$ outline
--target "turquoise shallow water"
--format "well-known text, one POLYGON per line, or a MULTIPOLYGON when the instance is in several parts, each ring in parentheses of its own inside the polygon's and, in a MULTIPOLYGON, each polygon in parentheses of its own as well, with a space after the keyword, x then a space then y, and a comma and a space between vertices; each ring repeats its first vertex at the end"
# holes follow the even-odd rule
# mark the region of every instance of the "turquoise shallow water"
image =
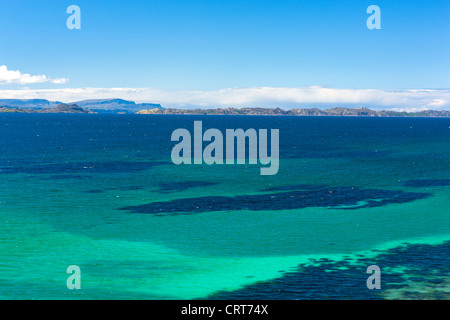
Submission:
MULTIPOLYGON (((252 298, 256 291, 245 289, 264 285, 292 274, 310 283, 325 271, 321 269, 301 269, 307 266, 320 266, 332 260, 341 269, 343 261, 359 264, 362 280, 346 276, 340 285, 365 290, 365 263, 386 265, 386 272, 407 276, 413 268, 422 268, 421 281, 403 277, 403 286, 388 286, 373 298, 399 298, 406 287, 413 291, 435 290, 424 284, 428 278, 439 278, 445 299, 448 286, 448 260, 439 258, 433 268, 426 268, 428 259, 420 249, 413 252, 418 265, 410 266, 395 250, 388 257, 397 257, 395 268, 381 254, 403 246, 414 248, 413 244, 433 245, 434 255, 449 248, 444 244, 450 240, 449 196, 450 180, 450 119, 405 119, 268 117, 80 115, 13 115, 0 115, 0 185, 0 299, 186 299, 220 297, 252 298), (260 176, 259 165, 195 165, 175 166, 170 162, 171 132, 177 128, 192 129, 194 120, 202 120, 205 128, 280 128, 280 172, 274 176, 260 176), (70 291, 66 286, 68 265, 80 265, 82 276, 82 290, 70 291)), ((335 295, 326 279, 317 283, 318 289, 313 296, 297 294, 294 298, 358 298, 357 291, 348 291, 345 296, 335 295)), ((266 290, 261 298, 273 299, 281 297, 278 290, 266 290)), ((289 290, 302 292, 302 281, 289 290)))

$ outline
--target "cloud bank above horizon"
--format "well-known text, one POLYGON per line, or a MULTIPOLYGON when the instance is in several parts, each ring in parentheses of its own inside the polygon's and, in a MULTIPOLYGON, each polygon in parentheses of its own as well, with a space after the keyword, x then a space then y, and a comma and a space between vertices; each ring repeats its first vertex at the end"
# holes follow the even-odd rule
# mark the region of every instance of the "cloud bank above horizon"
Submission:
POLYGON ((8 67, 5 65, 0 65, 0 84, 19 84, 24 85, 40 83, 66 84, 69 80, 65 78, 51 78, 45 75, 32 75, 25 73, 20 72, 22 71, 16 70, 8 70, 8 67))
POLYGON ((159 103, 165 107, 189 108, 196 107, 200 108, 217 107, 262 107, 301 108, 321 106, 333 107, 342 105, 381 108, 400 111, 413 111, 433 109, 439 110, 450 109, 450 89, 420 89, 398 90, 364 89, 341 89, 316 86, 295 88, 279 87, 232 88, 206 91, 194 90, 169 90, 150 88, 72 88, 50 89, 36 89, 0 90, 0 99, 46 99, 52 101, 72 102, 91 99, 113 99, 117 98, 139 102, 159 103))

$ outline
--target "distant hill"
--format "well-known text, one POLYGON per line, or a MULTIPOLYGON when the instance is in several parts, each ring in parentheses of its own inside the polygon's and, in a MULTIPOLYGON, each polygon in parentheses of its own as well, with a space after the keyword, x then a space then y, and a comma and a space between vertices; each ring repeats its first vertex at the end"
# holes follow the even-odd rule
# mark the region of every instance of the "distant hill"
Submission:
POLYGON ((17 99, 0 99, 0 106, 5 106, 19 108, 30 108, 34 109, 51 108, 55 107, 61 104, 62 104, 62 102, 54 101, 50 101, 42 99, 21 99, 23 100, 17 99))
POLYGON ((133 101, 129 101, 121 99, 100 99, 98 100, 86 100, 74 102, 73 103, 84 108, 99 112, 105 112, 113 110, 115 112, 124 112, 135 113, 141 110, 151 108, 162 108, 160 104, 155 104, 147 103, 137 104, 133 101))
MULTIPOLYGON (((95 100, 87 100, 72 102, 66 105, 75 105, 93 111, 104 113, 135 113, 140 110, 152 108, 162 108, 160 104, 155 104, 147 103, 137 104, 133 101, 129 101, 121 99, 99 99, 95 100)), ((52 101, 41 99, 28 99, 24 100, 14 99, 0 99, 0 107, 8 107, 24 109, 39 109, 54 108, 64 103, 57 101, 52 101)))
POLYGON ((36 109, 32 109, 28 108, 28 109, 13 107, 1 107, 0 105, 0 113, 71 113, 69 114, 78 113, 85 113, 83 114, 91 113, 95 113, 95 112, 85 109, 73 104, 70 105, 66 104, 61 104, 53 108, 36 109))
POLYGON ((384 110, 376 111, 364 107, 358 108, 350 108, 338 107, 326 109, 310 108, 293 109, 287 110, 279 108, 222 108, 200 109, 165 109, 160 104, 144 103, 137 104, 136 102, 120 99, 101 99, 85 100, 66 104, 56 101, 52 101, 41 99, 30 99, 26 100, 12 99, 0 99, 0 113, 8 112, 23 113, 37 112, 42 113, 115 113, 159 114, 215 115, 263 115, 308 116, 353 116, 376 117, 450 117, 450 111, 440 110, 429 110, 417 112, 400 112, 384 110))
POLYGON ((46 109, 39 110, 39 112, 44 113, 94 113, 94 112, 83 108, 75 104, 69 104, 71 105, 65 104, 61 104, 54 108, 46 109))
POLYGON ((286 110, 278 108, 226 108, 204 109, 164 109, 154 108, 137 112, 139 114, 175 114, 198 115, 262 115, 307 116, 352 116, 375 117, 450 117, 450 111, 440 110, 441 111, 433 110, 415 112, 411 112, 381 111, 376 111, 365 108, 347 108, 337 107, 323 110, 315 108, 307 109, 296 109, 286 110))

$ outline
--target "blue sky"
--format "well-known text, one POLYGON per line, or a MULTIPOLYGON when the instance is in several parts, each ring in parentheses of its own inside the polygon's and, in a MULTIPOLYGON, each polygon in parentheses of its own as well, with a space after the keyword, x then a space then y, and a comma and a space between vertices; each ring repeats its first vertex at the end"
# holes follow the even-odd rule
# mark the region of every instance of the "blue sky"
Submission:
POLYGON ((197 91, 214 93, 227 88, 307 88, 312 86, 326 88, 360 90, 364 89, 381 90, 445 89, 429 101, 443 100, 435 105, 450 108, 450 103, 447 99, 450 86, 450 0, 378 1, 330 1, 202 0, 106 1, 102 0, 44 1, 2 1, 0 9, 0 66, 6 66, 8 70, 56 79, 64 78, 69 81, 40 81, 25 84, 0 81, 0 97, 11 97, 11 90, 23 90, 13 97, 30 95, 33 90, 50 90, 84 88, 151 88, 159 91, 140 96, 140 100, 163 100, 166 92, 197 91), (81 8, 82 30, 67 30, 67 6, 77 4, 81 8), (370 30, 366 28, 367 7, 374 4, 381 8, 381 30, 370 30))

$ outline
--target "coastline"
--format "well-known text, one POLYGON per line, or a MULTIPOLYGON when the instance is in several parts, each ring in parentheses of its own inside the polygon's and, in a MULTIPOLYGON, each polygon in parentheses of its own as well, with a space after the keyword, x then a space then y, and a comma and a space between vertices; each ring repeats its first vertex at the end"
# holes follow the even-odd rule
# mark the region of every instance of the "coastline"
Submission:
POLYGON ((162 108, 146 109, 138 111, 137 114, 145 114, 198 115, 259 115, 282 116, 338 116, 361 117, 433 117, 446 118, 450 117, 450 111, 440 110, 429 110, 417 112, 403 112, 382 110, 376 111, 364 107, 358 108, 350 108, 334 107, 336 108, 322 109, 313 108, 303 109, 293 109, 285 110, 278 108, 225 108, 203 109, 164 109, 162 108))
POLYGON ((45 108, 14 107, 8 106, 0 106, 0 113, 54 113, 81 114, 96 114, 100 113, 111 114, 127 114, 150 115, 192 115, 196 116, 203 115, 230 116, 280 116, 313 117, 370 117, 377 118, 381 117, 404 118, 450 118, 450 111, 444 110, 426 110, 418 112, 406 112, 382 110, 377 111, 366 108, 348 108, 338 107, 326 109, 309 108, 284 110, 279 108, 221 108, 199 109, 186 109, 164 108, 143 109, 138 111, 132 110, 117 109, 103 110, 92 109, 86 106, 82 107, 75 104, 60 104, 55 107, 45 108))

